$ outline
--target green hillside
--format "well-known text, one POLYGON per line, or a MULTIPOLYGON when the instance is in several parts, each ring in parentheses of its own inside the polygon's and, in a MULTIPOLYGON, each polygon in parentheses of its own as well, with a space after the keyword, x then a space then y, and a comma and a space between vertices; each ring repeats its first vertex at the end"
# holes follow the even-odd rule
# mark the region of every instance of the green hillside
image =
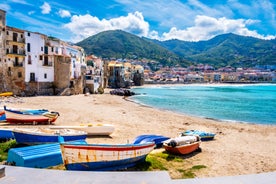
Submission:
POLYGON ((251 37, 240 36, 233 34, 224 34, 207 41, 192 42, 188 42, 177 40, 171 40, 162 42, 156 41, 155 42, 170 50, 180 56, 188 60, 199 63, 207 63, 218 67, 228 65, 236 67, 248 67, 258 65, 276 65, 276 40, 264 40, 251 37))
POLYGON ((182 62, 178 55, 177 55, 163 47, 147 40, 126 32, 118 30, 113 31, 105 31, 90 37, 76 44, 84 48, 85 52, 88 54, 93 54, 100 57, 109 59, 113 58, 132 59, 142 59, 144 58, 158 61, 163 64, 168 65, 174 65, 182 62))
POLYGON ((187 66, 193 63, 203 63, 212 65, 216 67, 220 67, 229 65, 235 67, 249 67, 257 65, 276 65, 276 39, 272 40, 263 40, 251 37, 239 36, 231 33, 217 36, 207 41, 191 42, 176 40, 161 41, 148 39, 149 38, 141 38, 132 34, 118 30, 113 31, 106 31, 90 37, 76 44, 84 48, 87 54, 93 54, 103 58, 142 59, 144 58, 157 61, 164 65, 172 66, 178 64, 182 66, 187 66))

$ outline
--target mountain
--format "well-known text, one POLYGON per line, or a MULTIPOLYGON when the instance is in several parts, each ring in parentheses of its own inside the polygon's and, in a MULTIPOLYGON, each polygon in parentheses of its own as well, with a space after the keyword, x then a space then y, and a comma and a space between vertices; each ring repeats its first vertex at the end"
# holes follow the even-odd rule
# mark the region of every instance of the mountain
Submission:
POLYGON ((178 63, 182 62, 181 58, 176 54, 161 46, 150 41, 132 34, 119 30, 113 31, 105 31, 89 37, 78 43, 76 45, 80 46, 84 49, 87 54, 93 54, 100 57, 105 58, 119 58, 126 59, 124 58, 133 59, 142 59, 144 58, 158 61, 162 64, 167 65, 174 65, 178 63))
POLYGON ((154 42, 164 47, 178 55, 188 60, 198 63, 203 63, 210 64, 217 67, 229 65, 235 67, 249 67, 257 65, 276 65, 276 39, 272 40, 264 40, 251 37, 240 36, 230 33, 217 36, 212 39, 205 41, 193 42, 189 42, 177 40, 170 40, 161 42, 156 40, 154 42))
POLYGON ((79 46, 83 47, 87 54, 93 54, 105 58, 117 58, 140 59, 144 58, 159 61, 161 64, 170 66, 178 64, 182 66, 187 66, 193 63, 202 63, 212 65, 216 67, 220 67, 229 65, 235 67, 251 67, 257 65, 276 65, 276 39, 272 40, 265 40, 249 37, 241 36, 229 33, 217 36, 212 39, 205 41, 191 42, 176 40, 161 41, 145 38, 141 38, 132 34, 118 30, 113 31, 105 31, 90 37, 78 43, 79 46))

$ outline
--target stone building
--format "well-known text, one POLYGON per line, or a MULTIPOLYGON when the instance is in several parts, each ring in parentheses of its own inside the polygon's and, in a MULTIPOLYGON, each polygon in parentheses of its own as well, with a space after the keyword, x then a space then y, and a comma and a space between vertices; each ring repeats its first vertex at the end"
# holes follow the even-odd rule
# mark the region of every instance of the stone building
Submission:
POLYGON ((24 65, 26 53, 25 48, 25 39, 24 30, 19 29, 7 26, 6 27, 6 34, 5 36, 6 44, 5 46, 6 54, 4 57, 4 65, 2 65, 4 71, 5 85, 4 89, 5 88, 9 91, 11 91, 16 94, 20 94, 24 92, 25 88, 24 75, 25 77, 25 70, 24 65))
POLYGON ((17 95, 28 95, 26 96, 36 95, 78 94, 83 92, 84 86, 86 67, 86 63, 84 50, 80 47, 72 45, 59 39, 53 37, 49 37, 40 33, 31 32, 12 27, 6 25, 6 12, 0 9, 0 88, 0 92, 10 91, 17 95))

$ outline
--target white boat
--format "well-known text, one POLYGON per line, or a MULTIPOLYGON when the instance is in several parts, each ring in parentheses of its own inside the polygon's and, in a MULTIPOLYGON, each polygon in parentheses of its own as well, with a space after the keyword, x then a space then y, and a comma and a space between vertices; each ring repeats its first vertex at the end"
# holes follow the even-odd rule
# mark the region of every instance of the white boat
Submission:
POLYGON ((88 137, 89 136, 96 135, 108 136, 113 133, 115 129, 114 125, 108 124, 83 124, 79 125, 73 125, 55 126, 49 126, 50 129, 72 129, 79 130, 87 132, 88 137))

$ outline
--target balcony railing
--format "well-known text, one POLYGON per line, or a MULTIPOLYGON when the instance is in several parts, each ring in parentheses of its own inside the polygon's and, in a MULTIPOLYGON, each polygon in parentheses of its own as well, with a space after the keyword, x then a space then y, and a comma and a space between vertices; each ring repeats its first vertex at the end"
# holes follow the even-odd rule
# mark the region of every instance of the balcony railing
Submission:
POLYGON ((24 53, 27 53, 23 50, 17 50, 9 49, 11 50, 7 50, 6 54, 9 55, 7 54, 12 54, 25 56, 26 54, 24 53))
POLYGON ((53 62, 45 62, 44 61, 43 66, 53 66, 53 62))
POLYGON ((21 62, 14 62, 13 65, 15 67, 23 67, 23 63, 21 62))
POLYGON ((7 43, 11 42, 16 43, 20 43, 23 44, 21 43, 25 44, 25 38, 19 38, 15 39, 11 38, 8 38, 6 39, 7 43))

